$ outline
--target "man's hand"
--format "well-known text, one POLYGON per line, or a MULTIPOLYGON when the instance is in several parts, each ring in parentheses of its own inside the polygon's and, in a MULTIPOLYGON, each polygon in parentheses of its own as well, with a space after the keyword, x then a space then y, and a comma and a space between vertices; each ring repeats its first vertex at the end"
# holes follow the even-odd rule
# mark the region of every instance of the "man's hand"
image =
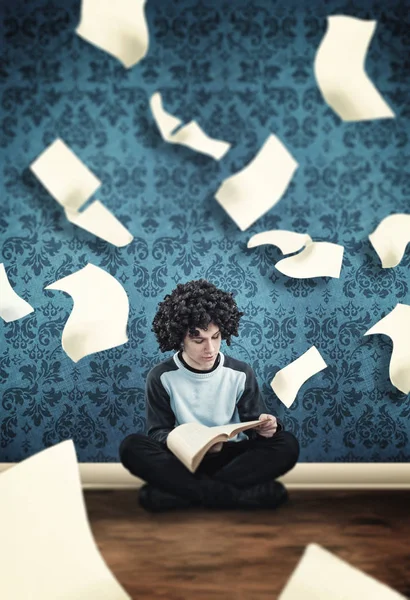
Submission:
POLYGON ((258 419, 263 423, 256 427, 257 433, 262 436, 268 438, 272 437, 276 433, 278 425, 276 417, 272 415, 268 414, 261 414, 258 419))
POLYGON ((216 453, 221 451, 223 446, 223 442, 217 442, 217 443, 210 447, 208 451, 208 453, 216 453))

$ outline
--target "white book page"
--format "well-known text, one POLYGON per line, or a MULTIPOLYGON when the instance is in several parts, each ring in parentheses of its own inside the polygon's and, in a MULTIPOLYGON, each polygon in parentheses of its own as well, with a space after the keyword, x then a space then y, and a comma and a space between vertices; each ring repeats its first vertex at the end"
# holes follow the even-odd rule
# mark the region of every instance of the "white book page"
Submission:
POLYGON ((106 565, 94 540, 88 520, 81 487, 80 476, 73 442, 69 440, 42 451, 0 474, 0 530, 1 534, 0 553, 0 599, 7 600, 131 600, 106 565))
POLYGON ((54 198, 57 202, 67 209, 74 211, 78 210, 95 192, 102 183, 61 139, 56 139, 51 145, 46 148, 30 166, 31 170, 47 190, 54 198))
POLYGON ((410 391, 410 349, 409 345, 410 325, 410 306, 408 305, 399 303, 391 312, 379 321, 363 335, 379 334, 383 334, 388 336, 392 339, 393 345, 389 368, 389 372, 391 383, 401 391, 407 395, 410 391))
POLYGON ((405 597, 334 555, 317 544, 308 544, 304 554, 280 595, 278 600, 405 600, 405 597))
POLYGON ((103 269, 89 263, 82 269, 49 285, 44 289, 59 290, 63 291, 73 296, 74 306, 64 328, 62 336, 62 346, 66 353, 75 363, 86 355, 105 350, 124 344, 128 341, 127 332, 127 327, 129 312, 129 303, 127 294, 119 281, 103 269))
POLYGON ((126 68, 130 68, 141 60, 147 54, 149 42, 149 33, 145 15, 145 0, 82 0, 81 11, 81 19, 76 31, 79 36, 117 58, 126 68))
POLYGON ((367 51, 376 27, 376 21, 368 21, 345 15, 333 15, 328 17, 328 29, 318 49, 314 63, 314 71, 317 82, 324 98, 330 107, 345 121, 355 121, 395 117, 390 108, 367 75, 364 68, 367 51))
POLYGON ((239 423, 221 426, 207 427, 198 423, 191 423, 183 424, 175 428, 167 437, 167 445, 172 452, 176 455, 191 472, 195 471, 205 453, 209 447, 207 445, 216 437, 222 435, 228 436, 238 428, 245 427, 242 430, 254 427, 261 423, 257 420, 244 423, 239 423))
POLYGON ((33 307, 16 293, 9 282, 3 263, 0 263, 0 317, 6 322, 10 322, 24 317, 34 311, 33 307))
POLYGON ((217 201, 234 221, 243 232, 275 205, 281 199, 289 184, 298 165, 283 143, 274 135, 270 135, 252 161, 241 170, 224 180, 215 195, 217 201))
POLYGON ((311 377, 327 367, 325 362, 316 347, 314 345, 297 359, 292 362, 276 373, 271 383, 271 387, 280 400, 289 408, 293 403, 302 385, 311 377))

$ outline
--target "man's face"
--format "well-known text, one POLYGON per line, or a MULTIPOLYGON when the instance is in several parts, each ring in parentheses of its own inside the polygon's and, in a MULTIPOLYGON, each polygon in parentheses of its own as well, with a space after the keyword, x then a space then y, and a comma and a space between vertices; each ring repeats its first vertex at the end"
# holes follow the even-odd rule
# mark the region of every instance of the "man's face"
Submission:
POLYGON ((188 365, 199 370, 207 370, 211 369, 217 357, 221 343, 221 334, 218 327, 212 323, 210 323, 207 330, 197 328, 198 336, 193 336, 188 333, 183 340, 184 349, 183 350, 183 358, 188 365))

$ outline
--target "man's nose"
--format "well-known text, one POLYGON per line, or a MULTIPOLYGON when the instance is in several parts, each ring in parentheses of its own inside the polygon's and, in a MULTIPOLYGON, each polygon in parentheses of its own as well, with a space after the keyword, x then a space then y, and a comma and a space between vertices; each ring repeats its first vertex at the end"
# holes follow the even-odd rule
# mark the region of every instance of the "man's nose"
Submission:
POLYGON ((209 340, 206 340, 206 350, 211 353, 213 352, 213 343, 211 339, 207 339, 209 340))

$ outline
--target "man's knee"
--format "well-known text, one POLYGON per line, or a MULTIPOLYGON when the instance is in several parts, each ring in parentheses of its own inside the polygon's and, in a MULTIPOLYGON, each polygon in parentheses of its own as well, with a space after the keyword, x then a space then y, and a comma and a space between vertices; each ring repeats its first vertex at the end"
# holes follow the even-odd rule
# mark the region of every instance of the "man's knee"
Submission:
POLYGON ((289 461, 289 469, 293 467, 297 462, 300 452, 300 448, 299 443, 297 439, 290 431, 284 431, 280 433, 282 433, 284 441, 286 445, 287 454, 289 461))
POLYGON ((298 441, 292 433, 288 431, 281 430, 272 437, 266 439, 266 443, 271 446, 275 453, 279 451, 286 463, 286 469, 289 470, 295 465, 299 457, 300 450, 298 441))
POLYGON ((121 443, 119 449, 119 454, 120 460, 122 464, 126 465, 127 461, 130 451, 134 453, 138 448, 146 442, 147 436, 143 434, 134 433, 127 436, 121 443))

